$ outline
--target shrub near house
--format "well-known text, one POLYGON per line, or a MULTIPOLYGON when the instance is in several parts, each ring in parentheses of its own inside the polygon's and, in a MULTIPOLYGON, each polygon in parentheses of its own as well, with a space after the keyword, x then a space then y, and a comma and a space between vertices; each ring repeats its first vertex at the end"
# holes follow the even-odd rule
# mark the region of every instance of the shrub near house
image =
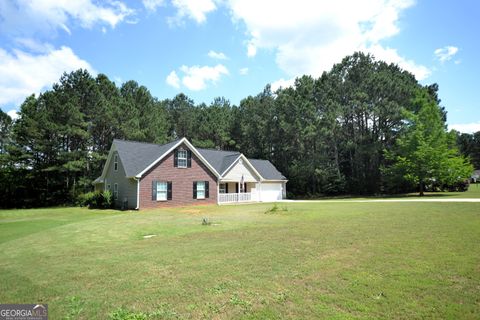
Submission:
POLYGON ((113 196, 109 190, 100 190, 102 191, 89 192, 81 195, 78 200, 78 204, 81 206, 87 207, 91 209, 109 209, 113 207, 113 196))

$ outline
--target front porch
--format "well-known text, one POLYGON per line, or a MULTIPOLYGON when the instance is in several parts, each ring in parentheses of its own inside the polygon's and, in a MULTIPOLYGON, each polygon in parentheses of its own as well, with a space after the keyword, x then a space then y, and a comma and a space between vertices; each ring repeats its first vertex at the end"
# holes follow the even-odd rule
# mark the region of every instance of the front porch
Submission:
POLYGON ((238 182, 220 182, 218 192, 218 203, 221 204, 229 203, 248 202, 254 202, 259 201, 256 190, 257 182, 246 182, 242 184, 238 182))

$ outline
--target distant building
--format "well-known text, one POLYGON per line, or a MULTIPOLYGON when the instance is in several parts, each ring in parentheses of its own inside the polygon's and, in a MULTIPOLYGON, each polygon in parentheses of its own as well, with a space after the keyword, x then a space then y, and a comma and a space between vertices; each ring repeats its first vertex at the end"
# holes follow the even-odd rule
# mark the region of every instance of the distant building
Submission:
POLYGON ((471 182, 474 183, 480 182, 480 170, 476 170, 472 173, 471 178, 471 182))

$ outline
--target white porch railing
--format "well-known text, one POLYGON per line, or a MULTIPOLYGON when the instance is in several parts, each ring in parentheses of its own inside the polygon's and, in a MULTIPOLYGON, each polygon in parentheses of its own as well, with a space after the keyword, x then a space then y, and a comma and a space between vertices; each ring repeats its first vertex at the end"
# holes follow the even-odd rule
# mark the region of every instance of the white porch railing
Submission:
POLYGON ((241 202, 245 202, 252 201, 252 193, 219 193, 218 198, 218 202, 221 203, 228 203, 241 202))

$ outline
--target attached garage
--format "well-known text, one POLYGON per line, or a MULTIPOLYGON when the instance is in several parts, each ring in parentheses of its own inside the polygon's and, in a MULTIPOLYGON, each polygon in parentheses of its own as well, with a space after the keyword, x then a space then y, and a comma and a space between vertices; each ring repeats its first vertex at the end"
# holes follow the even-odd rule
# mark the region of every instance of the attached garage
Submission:
POLYGON ((258 201, 264 202, 268 202, 281 200, 286 198, 286 184, 288 180, 273 166, 273 164, 266 160, 252 159, 248 159, 249 161, 261 176, 262 180, 257 183, 256 188, 256 192, 258 196, 258 201))
POLYGON ((260 201, 266 202, 271 201, 275 201, 280 200, 284 198, 285 191, 285 182, 262 182, 260 185, 260 201))

